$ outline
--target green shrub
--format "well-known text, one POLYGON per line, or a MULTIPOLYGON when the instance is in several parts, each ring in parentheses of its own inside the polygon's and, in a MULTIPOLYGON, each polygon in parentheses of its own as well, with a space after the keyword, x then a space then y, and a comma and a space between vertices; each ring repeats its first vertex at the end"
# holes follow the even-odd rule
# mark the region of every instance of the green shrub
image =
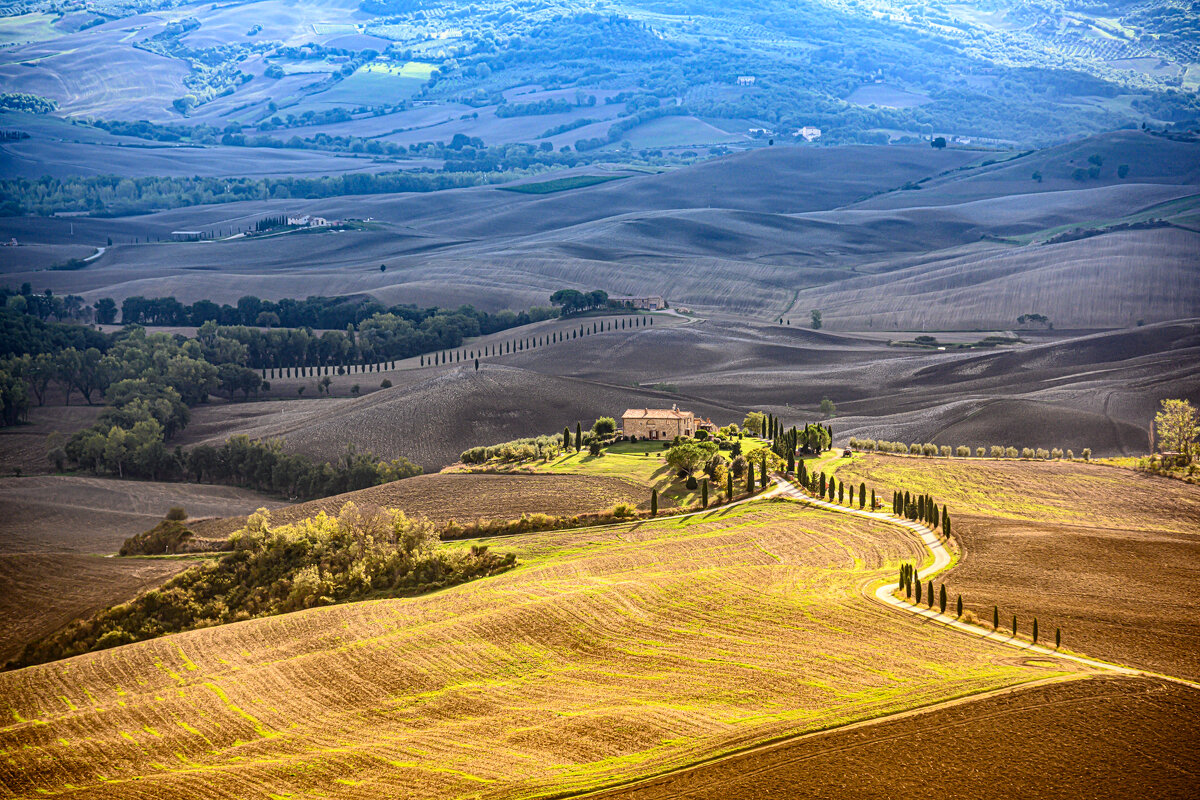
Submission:
POLYGON ((186 511, 181 506, 175 506, 170 508, 165 516, 165 520, 178 521, 183 521, 187 519, 186 511))

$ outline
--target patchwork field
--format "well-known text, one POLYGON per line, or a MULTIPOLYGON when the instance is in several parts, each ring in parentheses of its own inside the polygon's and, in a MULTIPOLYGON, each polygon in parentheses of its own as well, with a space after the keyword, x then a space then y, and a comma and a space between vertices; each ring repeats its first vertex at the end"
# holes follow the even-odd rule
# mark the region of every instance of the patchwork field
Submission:
POLYGON ((1200 735, 1200 716, 1193 711, 1200 696, 1194 689, 1153 679, 1095 678, 1028 688, 853 729, 835 731, 705 765, 597 796, 610 800, 655 800, 680 797, 737 800, 768 797, 845 798, 850 775, 855 798, 889 798, 912 795, 946 796, 1001 800, 1016 796, 1136 798, 1184 798, 1194 795, 1200 756, 1193 744, 1200 735))
POLYGON ((951 511, 954 534, 963 549, 961 560, 945 578, 949 591, 964 597, 964 606, 989 623, 994 605, 999 607, 1002 626, 1015 614, 1026 632, 1034 616, 1047 636, 1056 628, 1062 628, 1064 646, 1093 656, 1190 679, 1200 678, 1200 623, 1193 612, 1200 583, 1200 487, 1099 465, 956 459, 951 460, 859 455, 836 469, 836 476, 882 489, 898 488, 931 493, 951 511))
POLYGON ((358 603, 202 630, 0 675, 0 694, 7 708, 0 734, 0 787, 15 796, 78 790, 95 797, 238 796, 260 792, 370 797, 403 792, 408 797, 468 797, 580 791, 647 775, 723 751, 971 693, 1074 672, 1073 666, 1050 659, 1027 660, 1001 647, 979 643, 874 605, 858 591, 864 580, 891 575, 898 561, 918 556, 915 543, 893 526, 855 521, 778 502, 599 531, 559 532, 488 541, 495 550, 516 552, 522 566, 508 573, 419 598, 358 603))

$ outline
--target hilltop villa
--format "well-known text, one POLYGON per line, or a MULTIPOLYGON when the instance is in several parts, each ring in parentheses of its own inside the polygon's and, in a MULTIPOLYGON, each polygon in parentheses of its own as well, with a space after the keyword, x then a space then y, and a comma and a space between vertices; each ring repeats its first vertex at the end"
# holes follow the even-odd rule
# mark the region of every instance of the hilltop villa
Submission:
POLYGON ((623 435, 633 438, 657 440, 670 440, 678 436, 693 436, 697 430, 715 431, 715 425, 710 420, 697 418, 691 411, 680 411, 674 404, 671 409, 627 409, 621 417, 623 435))

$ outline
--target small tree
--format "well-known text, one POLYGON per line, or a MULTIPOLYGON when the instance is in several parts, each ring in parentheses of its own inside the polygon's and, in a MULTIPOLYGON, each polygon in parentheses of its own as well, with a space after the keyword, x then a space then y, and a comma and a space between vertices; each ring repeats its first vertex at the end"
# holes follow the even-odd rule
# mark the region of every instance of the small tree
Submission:
POLYGON ((747 493, 753 493, 755 488, 754 471, 754 467, 753 462, 747 462, 747 493))
POLYGON ((1197 415, 1197 410, 1189 401, 1181 399, 1166 399, 1161 402, 1161 409, 1155 417, 1155 427, 1160 452, 1177 452, 1185 456, 1190 455, 1200 429, 1200 420, 1197 415))
POLYGON ((568 426, 564 428, 563 435, 563 447, 564 451, 570 447, 572 439, 570 431, 568 426))
POLYGON ((999 621, 998 610, 998 606, 994 606, 993 617, 993 629, 998 630, 999 621))
POLYGON ((582 434, 581 423, 577 421, 577 425, 575 437, 575 449, 577 453, 581 450, 582 446, 582 434))
POLYGON ((961 619, 963 612, 963 606, 961 594, 959 594, 957 598, 956 616, 961 619))
POLYGON ((1081 452, 1081 456, 1084 461, 1089 461, 1092 455, 1092 450, 1089 448, 1084 448, 1081 452))
POLYGON ((928 580, 928 604, 931 609, 934 602, 934 593, 932 579, 928 580))
POLYGON ((839 504, 844 504, 845 490, 845 483, 843 482, 838 485, 838 493, 837 495, 839 504))
POLYGON ((592 427, 592 432, 598 436, 608 436, 616 433, 616 423, 613 417, 601 417, 596 419, 592 427))
POLYGON ((820 310, 814 309, 810 311, 811 321, 811 325, 813 329, 820 329, 822 326, 822 314, 820 310))
POLYGON ((760 474, 759 478, 760 482, 760 489, 766 490, 768 483, 768 477, 767 460, 764 453, 760 466, 760 474))
POLYGON ((709 484, 707 478, 701 482, 701 503, 703 508, 707 508, 709 500, 708 493, 708 488, 709 484))
POLYGON ((727 474, 727 485, 726 489, 727 497, 727 502, 732 501, 734 493, 734 477, 731 470, 727 474))
POLYGON ((941 584, 939 592, 939 603, 940 613, 944 614, 947 606, 947 595, 944 584, 941 584))
POLYGON ((1014 613, 1012 620, 1012 635, 1015 637, 1017 633, 1017 617, 1014 613))
POLYGON ((871 510, 874 511, 877 506, 877 499, 876 492, 873 488, 871 491, 871 510))
POLYGON ((1032 640, 1035 645, 1038 640, 1038 622, 1036 617, 1034 617, 1032 625, 1032 640))
POLYGON ((860 509, 865 508, 866 502, 866 491, 865 482, 861 482, 859 489, 859 501, 860 509))
POLYGON ((919 605, 922 601, 922 584, 918 579, 915 583, 915 604, 919 605))
POLYGON ((1055 634, 1055 648, 1059 649, 1061 645, 1061 629, 1056 627, 1055 634))
POLYGON ((652 489, 650 508, 651 508, 651 516, 656 516, 658 512, 658 494, 657 489, 652 489))

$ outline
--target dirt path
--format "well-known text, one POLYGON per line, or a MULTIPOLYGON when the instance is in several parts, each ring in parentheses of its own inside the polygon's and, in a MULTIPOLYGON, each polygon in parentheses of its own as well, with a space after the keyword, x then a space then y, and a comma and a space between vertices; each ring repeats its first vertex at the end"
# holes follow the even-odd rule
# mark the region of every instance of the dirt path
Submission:
MULTIPOLYGON (((1158 678, 1200 689, 1200 683, 1172 676, 1097 660, 1040 645, 976 625, 969 624, 948 614, 944 614, 931 608, 923 608, 908 600, 897 597, 899 582, 877 585, 871 593, 880 603, 926 618, 931 621, 967 634, 1037 654, 1064 659, 1092 668, 1121 675, 1158 678)), ((932 556, 932 561, 919 569, 916 574, 918 579, 930 579, 952 565, 953 557, 938 534, 920 523, 899 518, 883 512, 869 512, 832 503, 809 496, 781 476, 775 475, 776 490, 771 496, 781 496, 810 505, 855 516, 889 523, 910 530, 918 536, 932 556)))

